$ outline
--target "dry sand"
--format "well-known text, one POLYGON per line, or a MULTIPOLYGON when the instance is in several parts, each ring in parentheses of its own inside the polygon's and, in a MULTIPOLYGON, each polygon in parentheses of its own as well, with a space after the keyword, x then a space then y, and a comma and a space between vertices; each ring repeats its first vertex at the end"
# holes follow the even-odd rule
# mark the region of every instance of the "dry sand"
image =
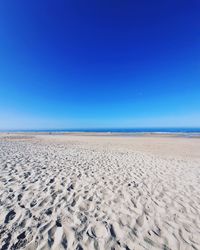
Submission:
POLYGON ((90 136, 78 135, 29 135, 23 134, 10 135, 0 134, 0 243, 1 249, 89 249, 126 249, 149 249, 179 249, 183 250, 200 249, 200 138, 142 137, 90 136))

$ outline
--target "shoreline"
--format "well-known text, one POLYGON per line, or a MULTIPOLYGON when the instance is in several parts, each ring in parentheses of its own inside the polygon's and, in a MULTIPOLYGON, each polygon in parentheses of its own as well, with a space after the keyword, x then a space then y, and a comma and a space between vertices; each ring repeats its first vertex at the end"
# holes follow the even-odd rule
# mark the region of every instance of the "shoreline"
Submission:
POLYGON ((200 133, 194 132, 53 132, 33 131, 35 132, 27 131, 23 132, 19 131, 17 132, 0 132, 0 136, 3 135, 7 135, 11 136, 16 135, 50 135, 55 136, 53 135, 68 136, 88 136, 117 137, 170 137, 175 138, 173 137, 180 138, 200 138, 200 133))

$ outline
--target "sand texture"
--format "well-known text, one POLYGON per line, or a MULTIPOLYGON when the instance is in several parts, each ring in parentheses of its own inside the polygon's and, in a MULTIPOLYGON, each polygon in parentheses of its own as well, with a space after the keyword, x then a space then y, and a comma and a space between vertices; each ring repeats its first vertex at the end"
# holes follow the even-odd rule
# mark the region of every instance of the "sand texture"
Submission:
POLYGON ((120 249, 129 250, 151 249, 176 250, 200 249, 200 139, 180 138, 116 137, 55 135, 11 135, 5 136, 1 134, 0 139, 0 249, 67 249, 71 250, 94 249, 116 250, 120 249))

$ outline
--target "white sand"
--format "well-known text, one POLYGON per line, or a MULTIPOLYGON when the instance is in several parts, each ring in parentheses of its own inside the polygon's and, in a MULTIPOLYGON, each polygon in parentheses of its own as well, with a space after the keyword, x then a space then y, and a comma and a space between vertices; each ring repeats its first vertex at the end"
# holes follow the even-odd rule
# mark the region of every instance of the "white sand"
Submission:
POLYGON ((124 137, 65 135, 10 135, 0 134, 0 243, 1 249, 89 249, 126 249, 149 249, 179 249, 183 250, 200 249, 200 139, 160 137, 124 137))

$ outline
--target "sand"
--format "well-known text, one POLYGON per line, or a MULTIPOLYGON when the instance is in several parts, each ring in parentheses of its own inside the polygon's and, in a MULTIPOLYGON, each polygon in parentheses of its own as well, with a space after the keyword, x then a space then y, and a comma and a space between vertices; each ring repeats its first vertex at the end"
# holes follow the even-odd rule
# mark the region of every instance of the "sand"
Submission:
POLYGON ((0 243, 1 249, 89 249, 126 249, 149 249, 179 249, 183 250, 194 249, 200 249, 200 138, 191 138, 148 136, 137 137, 68 135, 0 134, 0 243))

